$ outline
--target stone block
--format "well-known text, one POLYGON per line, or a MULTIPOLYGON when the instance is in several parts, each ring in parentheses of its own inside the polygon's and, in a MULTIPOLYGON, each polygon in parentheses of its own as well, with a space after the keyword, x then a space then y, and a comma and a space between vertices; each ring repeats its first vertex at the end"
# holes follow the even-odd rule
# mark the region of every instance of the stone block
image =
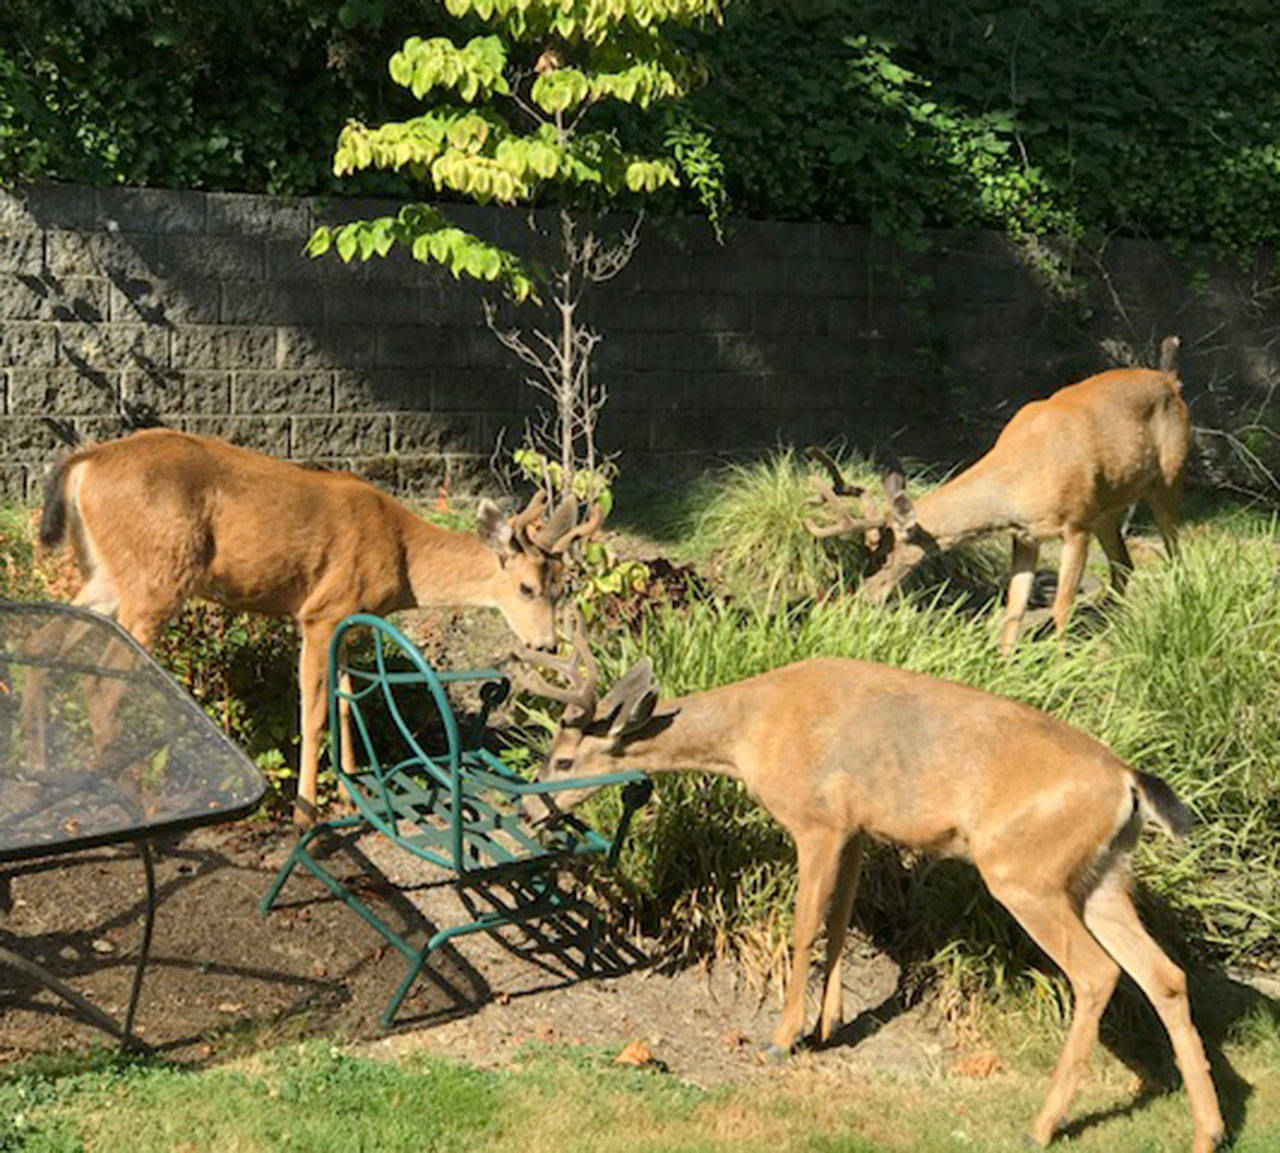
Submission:
POLYGON ((113 232, 147 232, 181 234, 201 233, 205 230, 206 210, 206 194, 197 191, 113 187, 98 189, 96 199, 96 224, 98 228, 113 232))
POLYGON ((121 391, 121 373, 117 371, 104 372, 92 369, 62 368, 22 369, 15 368, 9 372, 8 397, 8 412, 15 414, 32 414, 58 416, 77 414, 105 414, 118 412, 121 391))
POLYGON ((432 411, 445 412, 472 410, 516 409, 526 401, 538 397, 534 390, 523 384, 518 369, 512 366, 506 370, 443 369, 433 374, 430 407, 432 411))
POLYGON ((136 321, 171 328, 178 325, 199 324, 218 324, 220 317, 220 287, 217 281, 186 278, 174 280, 122 277, 111 283, 110 316, 113 321, 136 321))
POLYGON ((159 253, 159 239, 155 235, 139 233, 79 233, 67 231, 51 230, 45 234, 45 252, 48 269, 56 276, 106 276, 114 280, 133 278, 150 279, 155 277, 159 253))
POLYGON ((211 235, 243 235, 267 237, 295 242, 300 247, 306 242, 311 232, 310 207, 306 200, 251 194, 215 192, 206 194, 206 231, 211 235))
MULTIPOLYGON (((25 465, 7 462, 0 465, 0 496, 6 503, 27 503, 28 499, 29 472, 35 474, 30 483, 33 491, 33 499, 39 496, 38 469, 30 469, 25 465)), ((5 443, 3 423, 0 423, 0 445, 5 443)))
POLYGON ((393 417, 391 450, 403 456, 459 451, 475 451, 484 445, 484 418, 480 412, 440 414, 412 413, 397 413, 393 417))
POLYGON ((277 334, 275 328, 220 326, 207 325, 180 328, 172 334, 171 362, 174 368, 219 368, 226 369, 249 368, 275 368, 277 363, 277 334))
MULTIPOLYGON (((93 227, 95 208, 95 189, 85 185, 40 182, 19 186, 14 197, 16 211, 15 218, 42 228, 88 229, 93 227)), ((0 223, 9 215, 0 205, 0 223)))
POLYGON ((368 281, 372 275, 370 267, 358 260, 346 265, 333 251, 314 258, 304 251, 305 238, 297 240, 283 240, 265 239, 264 244, 265 273, 267 279, 278 282, 357 284, 368 281))
POLYGON ((47 272, 43 275, 20 274, 11 278, 0 275, 0 319, 27 320, 75 320, 92 323, 105 320, 108 312, 109 282, 103 278, 57 278, 47 272))
POLYGON ((377 331, 377 363, 379 367, 396 368, 465 368, 469 363, 468 333, 451 327, 411 326, 380 327, 377 331))
POLYGON ((321 285, 296 282, 277 283, 273 282, 236 280, 221 282, 221 322, 232 324, 322 324, 325 319, 324 289, 321 285))
POLYGON ((314 319, 341 324, 361 324, 416 325, 419 320, 419 290, 411 286, 385 286, 375 282, 362 284, 352 282, 327 284, 323 288, 322 315, 314 319))
POLYGON ((39 462, 68 445, 66 439, 58 434, 55 424, 49 419, 32 416, 9 416, 0 421, 0 441, 6 461, 39 462))
POLYGON ((378 343, 377 333, 373 328, 354 325, 280 327, 279 367, 302 369, 347 369, 371 366, 375 363, 378 343))
POLYGON ((265 274, 265 242, 259 238, 241 236, 164 235, 160 237, 158 272, 166 278, 217 279, 262 279, 265 274))
POLYGON ((274 371, 236 371, 233 385, 233 411, 238 414, 269 413, 327 413, 333 409, 333 384, 332 373, 321 370, 278 370, 274 371))
POLYGON ((290 418, 277 416, 187 416, 181 422, 186 431, 199 435, 217 437, 246 448, 284 459, 290 456, 290 418))
POLYGON ((128 367, 140 367, 152 372, 163 372, 168 366, 168 334, 162 329, 140 324, 100 324, 60 323, 55 326, 58 338, 58 363, 102 371, 119 370, 128 367))
POLYGON ((35 322, 7 322, 0 326, 0 368, 12 366, 22 368, 52 367, 56 364, 58 343, 56 327, 50 324, 35 322))
POLYGON ((6 281, 9 275, 40 276, 44 267, 44 236, 40 231, 20 228, 0 229, 0 275, 5 275, 6 281))
POLYGON ((340 412, 368 410, 383 411, 424 411, 432 408, 432 382, 435 376, 430 370, 367 369, 355 371, 341 370, 334 373, 334 410, 340 412))
POLYGON ((390 446, 392 418, 385 415, 352 415, 308 416, 294 416, 291 444, 293 455, 306 457, 337 456, 361 457, 388 453, 390 446))
POLYGON ((227 415, 230 410, 231 372, 208 370, 175 370, 164 374, 155 374, 138 371, 127 371, 123 374, 122 393, 122 406, 139 420, 149 413, 156 417, 182 415, 227 415))

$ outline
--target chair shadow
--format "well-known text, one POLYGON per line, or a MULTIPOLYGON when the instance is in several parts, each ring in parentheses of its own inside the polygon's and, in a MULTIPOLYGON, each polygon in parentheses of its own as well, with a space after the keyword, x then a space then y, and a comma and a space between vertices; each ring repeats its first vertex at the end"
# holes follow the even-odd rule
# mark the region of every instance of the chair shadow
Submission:
MULTIPOLYGON (((507 954, 547 979, 526 981, 522 987, 503 989, 503 998, 514 1000, 566 987, 589 977, 618 976, 650 964, 650 958, 621 935, 606 928, 596 938, 594 951, 587 947, 593 927, 586 903, 571 897, 571 903, 549 915, 476 931, 499 945, 507 954)), ((448 923, 438 925, 412 899, 450 890, 470 921, 492 911, 510 910, 535 898, 524 878, 479 873, 461 881, 440 869, 441 878, 401 885, 393 883, 358 846, 360 830, 330 836, 314 853, 332 868, 332 858, 340 854, 358 870, 354 876, 344 875, 341 881, 366 900, 373 895, 391 916, 390 927, 401 937, 418 946, 448 923)), ((473 1015, 498 996, 490 983, 450 939, 435 949, 420 975, 446 997, 449 1004, 414 1013, 412 1003, 420 998, 411 990, 391 1030, 441 1024, 473 1015)), ((324 887, 311 898, 288 900, 294 877, 272 910, 341 900, 324 887)), ((300 869, 298 874, 320 887, 320 882, 300 869)), ((311 1007, 304 998, 295 1011, 311 1007)), ((378 954, 395 951, 388 944, 378 954)))

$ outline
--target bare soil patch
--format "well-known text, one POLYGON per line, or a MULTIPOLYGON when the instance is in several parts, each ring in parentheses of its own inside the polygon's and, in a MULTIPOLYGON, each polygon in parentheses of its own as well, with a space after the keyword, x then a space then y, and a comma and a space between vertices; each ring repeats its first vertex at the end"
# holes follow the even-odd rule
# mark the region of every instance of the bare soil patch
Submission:
MULTIPOLYGON (((263 918, 256 906, 293 841, 291 832, 253 822, 199 831, 157 846, 158 908, 152 950, 137 1017, 140 1036, 166 1058, 196 1064, 275 1041, 315 1035, 366 1043, 373 1053, 422 1049, 484 1066, 502 1066, 534 1042, 621 1049, 633 1041, 671 1072, 703 1086, 767 1074, 757 1051, 773 1030, 779 1005, 725 964, 664 972, 650 942, 609 931, 601 941, 591 973, 583 968, 579 919, 460 938, 438 950, 403 1006, 395 1030, 382 1031, 377 1018, 405 972, 402 957, 317 881, 300 871, 289 880, 278 906, 263 918)), ((97 1004, 118 1015, 126 1004, 145 897, 141 865, 133 851, 109 849, 11 871, 11 908, 0 923, 6 945, 44 964, 97 1004)), ((955 1059, 953 1040, 926 1007, 901 1005, 895 964, 854 944, 846 959, 846 1026, 834 1045, 798 1057, 800 1067, 877 1067, 910 1076, 934 1074, 955 1059)), ((388 922, 414 942, 461 915, 464 906, 443 872, 399 854, 373 835, 337 843, 329 863, 356 883, 388 922)), ((49 991, 0 966, 0 1060, 113 1044, 49 991)))

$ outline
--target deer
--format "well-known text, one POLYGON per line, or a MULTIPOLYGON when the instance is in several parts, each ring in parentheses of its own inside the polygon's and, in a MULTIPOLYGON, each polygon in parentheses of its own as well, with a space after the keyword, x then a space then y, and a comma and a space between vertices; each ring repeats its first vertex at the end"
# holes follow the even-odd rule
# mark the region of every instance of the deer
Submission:
POLYGON ((1194 1153, 1209 1153, 1225 1132, 1202 1041, 1191 1020, 1186 977, 1145 930, 1129 893, 1129 857, 1146 822, 1177 839, 1188 831, 1192 816, 1167 783, 1155 775, 1131 768, 1102 743, 1033 707, 968 686, 889 666, 843 658, 809 658, 731 684, 662 701, 649 657, 635 663, 599 698, 598 669, 578 620, 569 657, 519 650, 521 688, 566 704, 538 777, 565 783, 555 802, 567 810, 591 792, 590 777, 619 770, 711 772, 735 779, 787 830, 796 847, 798 874, 791 971, 770 1053, 788 1054, 803 1031, 811 947, 825 914, 826 949, 818 1040, 829 1042, 843 1021, 841 958, 867 838, 969 860, 993 895, 1066 975, 1074 993, 1074 1009, 1065 1045, 1029 1137, 1043 1147, 1060 1128, 1098 1034, 1100 1018, 1124 969, 1151 1001, 1171 1040, 1192 1110, 1194 1153), (544 679, 539 669, 559 674, 568 687, 544 679))
MULTIPOLYGON (((46 478, 40 540, 49 550, 70 542, 84 584, 73 603, 113 617, 144 647, 152 647, 167 621, 193 596, 237 610, 294 618, 301 634, 299 666, 301 729, 300 771, 295 822, 308 827, 316 816, 316 779, 327 708, 329 643, 340 619, 358 610, 384 614, 409 607, 454 605, 497 608, 522 643, 536 650, 556 647, 555 606, 563 576, 563 555, 574 540, 597 531, 603 516, 598 504, 580 524, 576 499, 565 497, 544 521, 547 495, 540 489, 521 512, 507 520, 489 499, 480 502, 475 533, 452 531, 430 524, 365 480, 351 473, 302 467, 211 438, 168 429, 149 429, 83 448, 63 458, 46 478)), ((349 711, 338 718, 347 734, 349 711)))
POLYGON ((825 507, 835 518, 824 523, 806 520, 807 529, 817 538, 864 533, 878 534, 872 556, 881 566, 864 582, 863 593, 873 603, 883 603, 923 558, 974 538, 1003 531, 1012 533, 1012 570, 998 646, 1006 655, 1016 643, 1032 587, 1041 541, 1057 537, 1063 542, 1051 615, 1057 634, 1064 633, 1093 533, 1107 556, 1112 594, 1121 596, 1133 565, 1121 528, 1128 508, 1140 500, 1149 505, 1168 555, 1176 555, 1180 476, 1191 445, 1191 426, 1176 367, 1177 336, 1163 340, 1158 369, 1117 369, 1099 373, 1020 408, 1000 433, 993 447, 971 466, 914 502, 907 496, 901 468, 891 465, 882 476, 888 507, 881 513, 856 518, 841 498, 864 496, 864 490, 847 482, 833 460, 819 448, 807 451, 830 474, 831 482, 815 477, 812 504, 825 507))

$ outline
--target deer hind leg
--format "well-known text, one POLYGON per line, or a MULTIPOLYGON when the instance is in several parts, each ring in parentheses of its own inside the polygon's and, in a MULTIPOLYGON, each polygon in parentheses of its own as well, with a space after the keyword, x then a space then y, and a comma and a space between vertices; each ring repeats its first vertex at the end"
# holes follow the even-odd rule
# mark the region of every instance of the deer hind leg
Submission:
POLYGON ((999 648, 1002 655, 1006 655, 1014 648, 1032 588, 1039 549, 1039 542, 1013 537, 1012 573, 1009 584, 1005 617, 1000 634, 999 648))
MULTIPOLYGON (((95 749, 100 755, 116 736, 118 730, 117 711, 121 700, 127 689, 127 682, 121 678, 87 678, 84 687, 87 711, 95 749)), ((177 606, 172 599, 166 603, 144 603, 125 597, 118 607, 119 623, 142 647, 151 650, 177 606)), ((106 668, 127 669, 133 665, 133 657, 129 646, 122 639, 113 639, 97 660, 106 668)))
POLYGON ((1176 558, 1178 551, 1178 509, 1179 499, 1177 490, 1159 486, 1147 493, 1145 499, 1156 521, 1157 527, 1170 559, 1176 558))
POLYGON ((1085 531, 1074 529, 1064 532, 1062 553, 1059 567, 1058 584, 1052 609, 1052 616, 1056 631, 1061 635, 1065 630, 1072 603, 1083 572, 1089 545, 1089 534, 1085 531))
POLYGON ((819 1032, 820 1042, 828 1042, 843 1022, 843 994, 841 964, 844 943, 861 872, 865 844, 862 835, 857 835, 845 844, 842 850, 838 878, 827 921, 826 944, 825 981, 819 1032))
POLYGON ((294 818, 295 824, 301 828, 311 827, 318 815, 316 797, 319 760, 328 702, 328 657, 329 643, 337 623, 328 620, 303 622, 299 675, 301 720, 301 748, 298 792, 294 818))
POLYGON ((1110 585, 1116 597, 1122 594, 1134 567, 1121 530, 1126 510, 1120 509, 1102 514, 1095 522, 1093 530, 1108 560, 1110 585))
POLYGON ((811 951, 821 920, 829 905, 839 876, 844 836, 832 830, 820 829, 796 838, 798 861, 797 897, 794 920, 792 968, 787 981, 783 1011, 774 1037, 773 1050, 779 1053, 788 1053, 798 1039, 804 1024, 806 994, 811 951))
POLYGON ((1210 1153, 1224 1135, 1224 1126, 1201 1039, 1191 1019, 1185 975, 1162 951, 1143 926, 1134 907, 1122 875, 1113 873, 1085 900, 1084 917, 1086 925, 1100 943, 1140 987, 1154 1007, 1170 1037, 1179 1070, 1186 1086, 1194 1128, 1193 1153, 1210 1153))
POLYGON ((990 885, 993 895, 1008 909, 1028 933, 1064 972, 1073 988, 1074 1006, 1069 1031, 1041 1110, 1032 1126, 1031 1137, 1037 1144, 1047 1145, 1061 1124, 1084 1071, 1088 1055, 1097 1039, 1100 1019, 1118 980, 1119 966, 1090 934, 1065 891, 1047 893, 1032 891, 1016 884, 990 885))

